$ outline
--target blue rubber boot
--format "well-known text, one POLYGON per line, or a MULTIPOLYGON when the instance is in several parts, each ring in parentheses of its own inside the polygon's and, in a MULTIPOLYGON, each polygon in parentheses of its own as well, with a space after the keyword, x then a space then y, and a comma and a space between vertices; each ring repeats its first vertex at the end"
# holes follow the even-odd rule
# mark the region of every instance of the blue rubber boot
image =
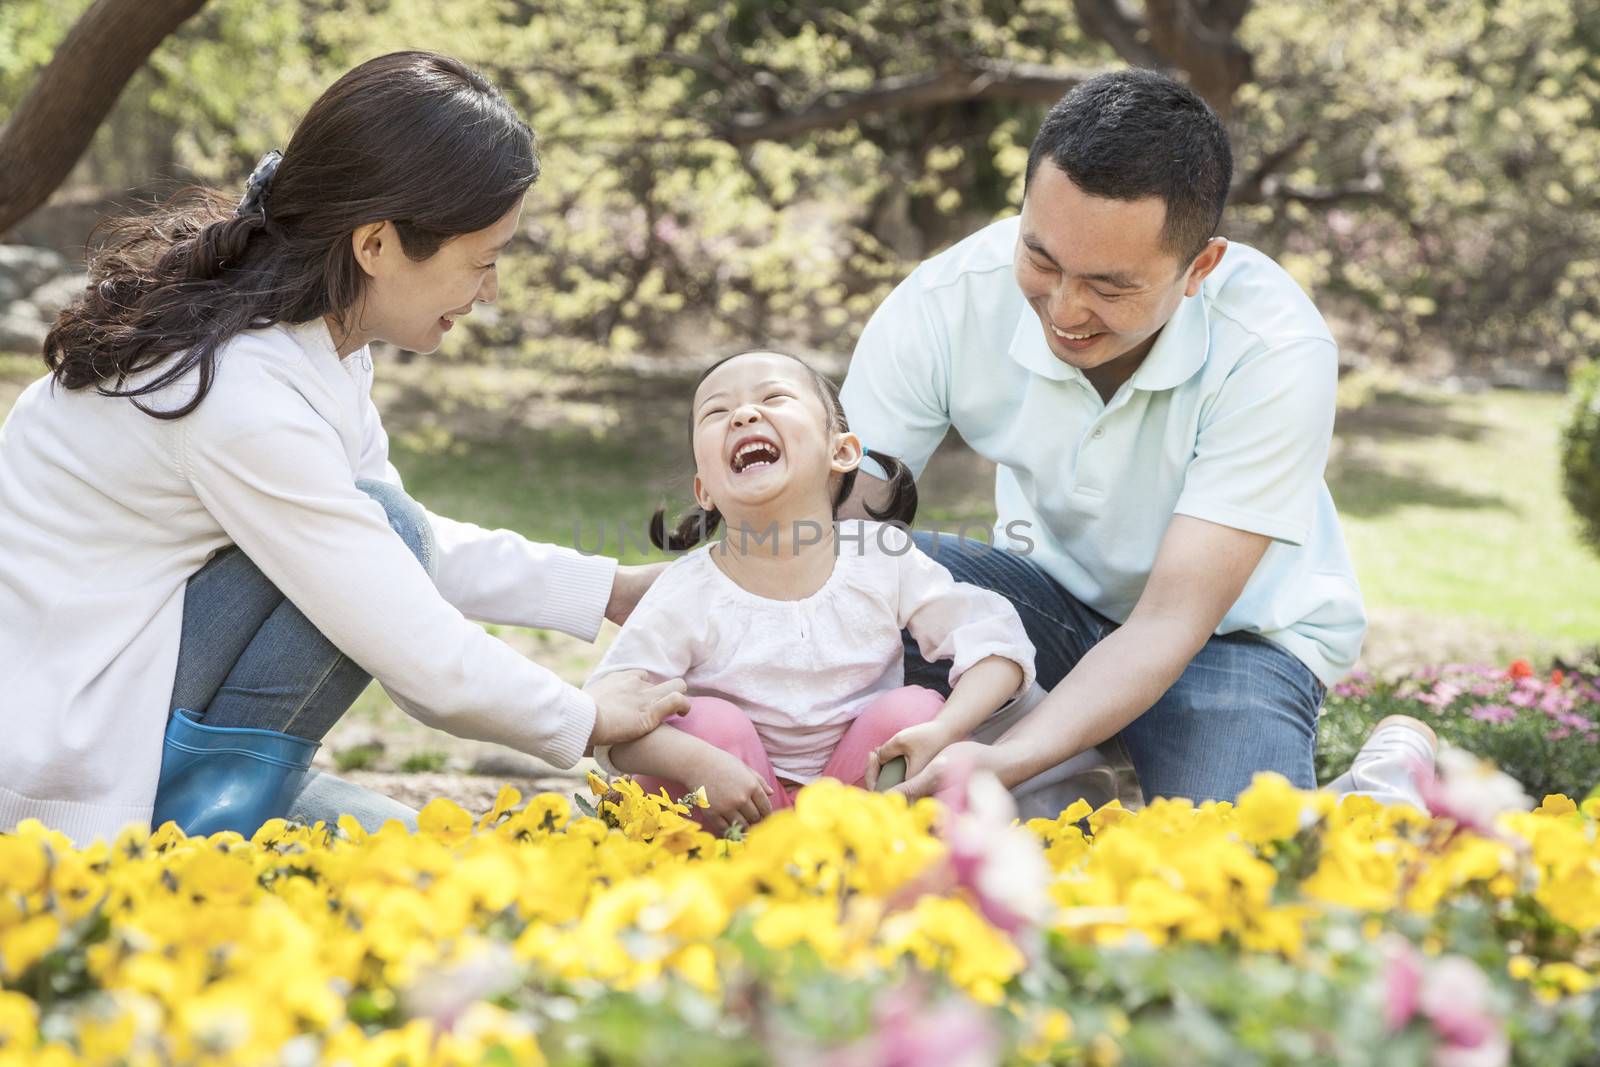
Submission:
POLYGON ((214 727, 203 724, 194 712, 177 708, 169 719, 152 822, 153 829, 173 820, 189 836, 200 836, 231 829, 249 838, 267 820, 285 815, 304 781, 320 742, 266 729, 214 727))

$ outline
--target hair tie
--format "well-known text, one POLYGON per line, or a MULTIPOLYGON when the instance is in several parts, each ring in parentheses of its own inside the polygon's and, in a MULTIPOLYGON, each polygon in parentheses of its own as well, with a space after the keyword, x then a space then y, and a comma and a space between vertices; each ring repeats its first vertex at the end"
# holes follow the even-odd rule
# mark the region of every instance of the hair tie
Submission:
POLYGON ((273 150, 263 155, 248 178, 246 184, 246 191, 236 207, 235 215, 244 215, 251 212, 260 211, 264 221, 266 216, 265 203, 270 184, 283 157, 281 151, 273 150))

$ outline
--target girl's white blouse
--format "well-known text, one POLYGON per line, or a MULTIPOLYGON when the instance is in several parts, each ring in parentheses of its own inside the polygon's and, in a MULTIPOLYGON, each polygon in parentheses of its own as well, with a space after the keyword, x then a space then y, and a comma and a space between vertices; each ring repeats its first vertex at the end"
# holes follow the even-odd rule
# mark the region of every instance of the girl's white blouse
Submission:
MULTIPOLYGON (((83 841, 150 818, 178 655, 186 581, 217 551, 236 544, 338 649, 376 677, 411 715, 454 734, 501 743, 567 766, 581 757, 594 724, 594 701, 468 619, 561 630, 591 640, 602 622, 616 563, 431 515, 440 555, 435 581, 388 526, 383 508, 355 486, 358 478, 400 482, 388 459, 388 441, 370 396, 372 364, 365 348, 341 359, 321 318, 239 334, 219 352, 214 387, 193 415, 164 421, 138 411, 129 400, 55 388, 47 377, 28 386, 0 428, 0 783, 0 832, 30 816, 83 841)), ((194 394, 194 375, 144 399, 156 409, 174 410, 194 394)))
MULTIPOLYGON (((951 659, 951 684, 973 664, 993 654, 1017 662, 1025 675, 1016 693, 1026 692, 1034 677, 1034 649, 1013 606, 999 594, 954 580, 947 569, 916 547, 903 528, 855 519, 838 523, 834 573, 818 591, 802 600, 774 600, 746 592, 712 560, 722 541, 697 548, 668 567, 637 605, 594 674, 641 670, 657 681, 684 678, 691 694, 724 697, 748 714, 779 776, 798 783, 815 780, 850 723, 873 698, 904 685, 902 628, 910 630, 926 660, 951 659)), ((602 749, 595 754, 614 773, 602 749)))

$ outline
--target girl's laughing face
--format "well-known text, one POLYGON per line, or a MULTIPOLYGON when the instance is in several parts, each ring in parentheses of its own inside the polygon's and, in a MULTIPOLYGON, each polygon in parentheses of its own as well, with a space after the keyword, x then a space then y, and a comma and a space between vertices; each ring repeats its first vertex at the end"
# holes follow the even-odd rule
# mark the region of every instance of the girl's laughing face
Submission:
POLYGON ((728 524, 737 525, 741 515, 775 509, 800 516, 831 505, 831 479, 858 466, 862 449, 855 435, 837 431, 808 369, 795 359, 778 353, 754 352, 734 357, 712 371, 697 388, 693 411, 693 443, 696 466, 695 497, 701 508, 719 510, 728 524))

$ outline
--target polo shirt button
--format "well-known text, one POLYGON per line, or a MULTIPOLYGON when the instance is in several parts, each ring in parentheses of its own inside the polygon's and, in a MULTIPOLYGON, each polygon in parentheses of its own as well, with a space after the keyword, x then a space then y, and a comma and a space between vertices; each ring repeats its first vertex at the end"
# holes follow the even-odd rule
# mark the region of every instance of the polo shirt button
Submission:
POLYGON ((1101 426, 1093 429, 1092 437, 1096 439, 1103 438, 1105 431, 1105 427, 1101 426))

